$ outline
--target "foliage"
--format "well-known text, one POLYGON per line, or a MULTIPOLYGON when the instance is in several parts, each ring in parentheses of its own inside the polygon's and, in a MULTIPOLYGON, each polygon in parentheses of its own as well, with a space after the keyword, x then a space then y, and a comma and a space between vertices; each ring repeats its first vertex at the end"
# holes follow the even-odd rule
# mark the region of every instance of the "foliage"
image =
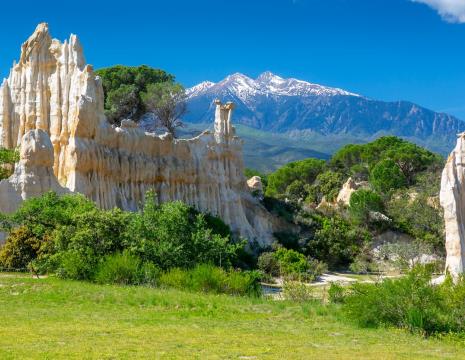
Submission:
POLYGON ((308 242, 306 252, 311 256, 327 263, 329 268, 334 270, 347 267, 350 263, 360 252, 363 246, 371 240, 370 234, 365 230, 353 226, 349 223, 338 216, 332 217, 321 217, 317 218, 319 222, 319 227, 316 231, 313 240, 308 242))
POLYGON ((332 282, 328 291, 329 302, 337 304, 338 303, 343 303, 346 292, 344 287, 336 282, 332 282))
POLYGON ((176 137, 176 128, 184 126, 181 120, 182 116, 187 112, 187 105, 186 101, 187 97, 185 90, 182 85, 169 82, 162 82, 164 83, 149 84, 145 92, 141 93, 141 98, 146 110, 154 115, 158 127, 166 129, 173 137, 176 137))
POLYGON ((346 145, 332 156, 330 163, 331 167, 348 175, 350 175, 351 168, 355 165, 362 165, 368 168, 375 166, 379 161, 389 159, 395 162, 401 170, 406 178, 410 183, 413 179, 414 174, 426 169, 429 166, 435 163, 442 163, 441 157, 419 146, 394 136, 384 136, 370 143, 361 145, 346 145))
POLYGON ((379 254, 382 258, 383 257, 393 264, 397 269, 404 271, 416 266, 420 264, 422 254, 427 256, 432 254, 432 249, 430 245, 417 241, 413 241, 411 242, 406 242, 388 243, 381 246, 379 254))
POLYGON ((390 191, 403 187, 407 184, 407 180, 405 176, 399 167, 394 161, 389 159, 385 159, 377 163, 373 168, 370 174, 370 183, 374 186, 376 190, 382 193, 387 193, 390 191))
POLYGON ((432 246, 435 252, 440 253, 444 253, 444 224, 442 211, 439 206, 433 207, 432 203, 437 197, 429 197, 427 193, 419 193, 403 191, 399 191, 393 195, 387 203, 386 208, 388 216, 393 219, 395 227, 408 234, 422 243, 432 246))
MULTIPOLYGON (((314 259, 307 259, 304 254, 303 254, 291 249, 287 249, 283 247, 279 247, 273 254, 279 266, 279 274, 290 280, 295 280, 297 279, 307 281, 313 281, 325 271, 327 270, 326 264, 314 259)), ((272 263, 271 271, 275 271, 275 263, 272 263)), ((268 271, 269 276, 273 274, 268 271)))
POLYGON ((208 225, 204 215, 197 212, 181 202, 164 203, 160 205, 156 205, 153 194, 148 193, 143 210, 133 216, 127 230, 127 247, 144 261, 153 262, 162 269, 167 269, 175 267, 188 268, 200 263, 210 262, 219 266, 230 266, 237 256, 238 251, 244 246, 243 242, 233 244, 228 235, 224 237, 214 232, 208 225))
POLYGON ((137 284, 141 282, 141 274, 140 270, 141 266, 141 262, 139 258, 126 251, 125 252, 107 255, 101 263, 100 263, 95 276, 95 282, 103 284, 117 284, 124 285, 137 284))
POLYGON ((289 163, 268 176, 268 184, 266 192, 266 196, 276 196, 280 194, 284 194, 288 186, 296 180, 300 180, 304 183, 313 183, 319 173, 323 170, 325 163, 324 161, 311 158, 308 159, 289 163))
POLYGON ((0 148, 0 180, 8 178, 12 173, 14 168, 14 164, 19 161, 19 154, 18 150, 0 148))
POLYGON ((220 294, 221 293, 243 296, 245 295, 252 296, 256 296, 261 295, 260 278, 257 272, 238 271, 232 270, 227 271, 221 268, 206 264, 201 264, 189 270, 185 270, 178 268, 174 268, 162 273, 159 279, 160 286, 189 290, 199 292, 220 294))
POLYGON ((362 223, 369 223, 370 217, 370 212, 379 212, 383 211, 384 206, 381 197, 373 191, 365 189, 359 189, 352 194, 350 199, 349 206, 349 211, 352 218, 356 221, 362 223))
POLYGON ((0 265, 8 269, 26 269, 28 265, 37 255, 40 251, 41 244, 39 240, 27 227, 23 226, 16 228, 9 233, 6 243, 0 250, 0 265))
POLYGON ((264 252, 259 256, 258 261, 258 269, 271 276, 276 277, 280 275, 280 267, 279 262, 274 253, 272 252, 264 252))
POLYGON ((386 279, 379 283, 373 284, 357 283, 353 285, 344 299, 344 309, 347 315, 361 326, 368 327, 375 327, 383 325, 392 325, 429 335, 435 333, 460 332, 465 330, 465 308, 463 300, 465 293, 462 278, 456 286, 449 280, 440 286, 431 285, 431 275, 427 268, 418 266, 404 277, 397 279, 386 279))
POLYGON ((302 302, 315 301, 316 298, 312 287, 306 284, 299 281, 294 281, 288 280, 283 282, 282 293, 284 299, 296 302, 302 302))
POLYGON ((3 220, 4 227, 10 230, 10 235, 2 251, 2 262, 9 267, 16 266, 23 268, 30 264, 36 271, 43 273, 57 273, 60 277, 91 280, 106 270, 110 271, 136 256, 140 261, 140 267, 150 283, 151 273, 156 272, 151 266, 167 269, 172 267, 191 268, 198 264, 210 262, 219 266, 230 267, 237 259, 238 253, 244 248, 244 242, 233 243, 230 239, 230 229, 220 220, 210 215, 203 215, 192 208, 180 202, 166 203, 157 206, 153 194, 149 193, 143 210, 137 213, 126 212, 116 208, 108 211, 97 209, 93 203, 79 195, 71 195, 59 196, 53 193, 47 193, 41 197, 29 199, 23 202, 18 211, 3 220))
POLYGON ((342 174, 337 172, 331 171, 325 171, 317 176, 314 184, 308 192, 311 196, 310 201, 316 203, 320 203, 324 196, 326 200, 331 202, 336 200, 336 198, 343 183, 343 178, 342 174))
POLYGON ((105 101, 105 112, 110 122, 119 125, 120 121, 125 118, 130 118, 137 122, 147 112, 141 97, 141 93, 147 91, 147 87, 152 84, 165 83, 174 83, 174 77, 166 72, 143 65, 136 67, 131 67, 118 65, 111 67, 98 70, 95 73, 101 78, 104 91, 105 101))

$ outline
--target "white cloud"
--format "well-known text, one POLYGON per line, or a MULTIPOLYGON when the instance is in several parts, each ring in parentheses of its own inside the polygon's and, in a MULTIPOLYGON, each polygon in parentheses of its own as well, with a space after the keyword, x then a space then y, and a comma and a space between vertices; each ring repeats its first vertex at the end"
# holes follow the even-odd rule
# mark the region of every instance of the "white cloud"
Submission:
POLYGON ((410 0, 418 3, 423 3, 428 5, 434 9, 441 15, 443 19, 449 22, 461 23, 465 23, 465 0, 410 0))

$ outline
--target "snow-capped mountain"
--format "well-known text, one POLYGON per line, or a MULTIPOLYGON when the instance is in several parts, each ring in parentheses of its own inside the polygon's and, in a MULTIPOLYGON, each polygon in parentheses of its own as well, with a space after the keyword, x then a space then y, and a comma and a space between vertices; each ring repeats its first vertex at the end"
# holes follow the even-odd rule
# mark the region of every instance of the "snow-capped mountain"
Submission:
POLYGON ((216 92, 225 93, 224 90, 232 92, 242 100, 246 101, 252 97, 257 96, 331 96, 339 95, 354 96, 360 96, 341 89, 323 86, 292 78, 284 79, 268 71, 263 73, 255 79, 250 78, 240 73, 236 73, 227 77, 219 83, 214 83, 210 81, 206 81, 186 90, 189 99, 211 92, 216 92))
POLYGON ((465 123, 451 115, 435 112, 406 101, 386 102, 375 100, 344 90, 311 83, 293 78, 285 79, 267 71, 254 79, 236 72, 217 83, 205 81, 187 90, 189 111, 184 120, 191 123, 212 122, 214 109, 213 102, 217 98, 223 101, 232 101, 236 104, 234 123, 243 125, 263 131, 282 134, 286 133, 296 138, 302 138, 310 133, 314 133, 325 136, 332 135, 345 136, 360 142, 368 141, 374 137, 389 134, 404 137, 429 147, 444 154, 450 151, 458 133, 465 130, 465 123))

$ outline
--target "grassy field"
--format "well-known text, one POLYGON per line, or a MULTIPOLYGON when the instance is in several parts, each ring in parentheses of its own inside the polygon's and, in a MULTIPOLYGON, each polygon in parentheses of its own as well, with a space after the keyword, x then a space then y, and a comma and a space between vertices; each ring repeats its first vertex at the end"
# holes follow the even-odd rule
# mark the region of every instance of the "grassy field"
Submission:
POLYGON ((465 359, 465 341, 451 338, 427 339, 400 330, 388 329, 360 329, 344 321, 337 308, 315 304, 302 305, 279 301, 186 293, 178 291, 131 287, 105 286, 54 279, 32 279, 26 275, 0 274, 0 359, 227 359, 465 359))

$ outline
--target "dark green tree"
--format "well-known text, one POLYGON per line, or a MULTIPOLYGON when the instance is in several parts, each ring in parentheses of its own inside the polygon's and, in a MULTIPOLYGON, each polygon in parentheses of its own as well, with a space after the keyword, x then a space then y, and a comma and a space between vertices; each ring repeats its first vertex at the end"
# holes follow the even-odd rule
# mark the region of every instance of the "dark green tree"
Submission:
POLYGON ((129 118, 137 122, 147 112, 141 97, 141 93, 147 91, 147 87, 152 84, 163 83, 174 83, 174 76, 169 74, 162 70, 152 68, 144 65, 133 67, 117 65, 115 66, 97 70, 96 74, 101 78, 104 91, 105 103, 105 112, 110 122, 117 125, 125 118, 129 118))
POLYGON ((407 180, 404 174, 395 161, 390 159, 386 159, 379 162, 374 166, 370 174, 370 183, 374 186, 376 190, 382 193, 387 193, 390 191, 398 189, 407 185, 407 180))

